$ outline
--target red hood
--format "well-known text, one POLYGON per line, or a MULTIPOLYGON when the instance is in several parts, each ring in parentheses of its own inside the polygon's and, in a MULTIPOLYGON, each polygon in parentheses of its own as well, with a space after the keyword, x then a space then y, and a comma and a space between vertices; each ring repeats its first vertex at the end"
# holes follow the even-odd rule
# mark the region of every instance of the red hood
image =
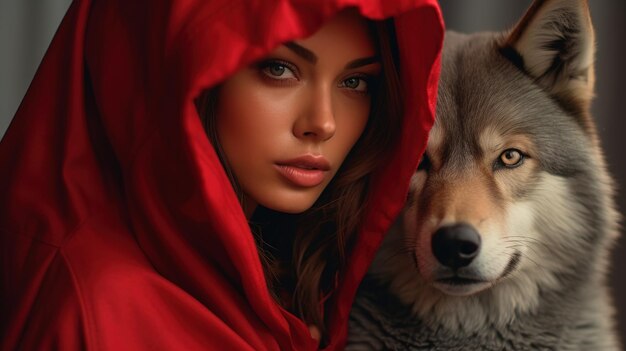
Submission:
POLYGON ((400 145, 374 182, 366 224, 349 259, 349 267, 338 288, 330 318, 330 350, 340 349, 345 341, 348 315, 355 291, 384 234, 402 207, 410 178, 425 147, 427 133, 433 122, 443 27, 436 0, 299 0, 210 0, 114 0, 102 1, 74 0, 47 53, 30 88, 0 146, 0 272, 0 306, 3 349, 58 346, 65 350, 73 345, 97 349, 186 349, 203 348, 308 350, 316 348, 304 323, 274 303, 267 290, 255 243, 237 199, 201 125, 193 101, 202 92, 283 42, 308 36, 343 7, 357 6, 363 15, 375 20, 395 16, 401 59, 401 74, 407 100, 400 145), (46 318, 55 322, 46 327, 46 318))

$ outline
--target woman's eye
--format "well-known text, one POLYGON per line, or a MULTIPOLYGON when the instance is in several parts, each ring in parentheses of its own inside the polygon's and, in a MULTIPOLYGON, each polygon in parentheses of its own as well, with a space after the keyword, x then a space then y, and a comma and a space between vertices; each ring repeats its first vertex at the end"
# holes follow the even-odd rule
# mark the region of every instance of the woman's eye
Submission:
POLYGON ((345 80, 341 83, 341 86, 358 92, 362 92, 364 93, 368 92, 368 83, 366 79, 359 77, 352 77, 345 80))
POLYGON ((293 69, 289 68, 287 64, 280 62, 273 61, 266 63, 261 67, 264 74, 271 78, 280 80, 285 79, 291 79, 296 78, 296 76, 293 69))
POLYGON ((282 76, 286 70, 286 67, 282 65, 278 64, 273 64, 275 65, 271 65, 268 69, 270 73, 271 74, 275 76, 282 76))
POLYGON ((499 162, 504 166, 508 168, 515 168, 519 166, 523 163, 525 157, 519 150, 515 149, 507 149, 501 154, 499 158, 499 162))

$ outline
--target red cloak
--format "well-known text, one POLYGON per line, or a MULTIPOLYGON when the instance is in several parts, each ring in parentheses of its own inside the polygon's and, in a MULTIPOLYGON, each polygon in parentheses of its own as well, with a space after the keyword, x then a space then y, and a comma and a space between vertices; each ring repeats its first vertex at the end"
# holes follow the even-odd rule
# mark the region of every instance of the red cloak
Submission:
POLYGON ((433 122, 443 25, 436 0, 209 0, 74 0, 0 146, 0 320, 2 350, 161 350, 312 350, 317 347, 304 323, 275 303, 268 293, 256 246, 236 196, 201 125, 193 101, 204 89, 209 88, 284 42, 308 36, 342 8, 355 5, 365 17, 376 19, 395 17, 406 106, 401 141, 384 169, 375 175, 367 219, 333 299, 334 308, 329 315, 330 343, 326 350, 340 350, 345 342, 348 314, 356 290, 384 234, 403 205, 410 178, 425 147, 427 134, 433 122))

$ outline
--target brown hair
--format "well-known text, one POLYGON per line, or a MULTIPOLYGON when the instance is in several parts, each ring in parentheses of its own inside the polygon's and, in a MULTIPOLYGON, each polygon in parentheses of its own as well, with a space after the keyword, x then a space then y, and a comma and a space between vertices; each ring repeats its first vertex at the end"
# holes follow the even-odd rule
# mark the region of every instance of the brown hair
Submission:
MULTIPOLYGON (((326 335, 323 303, 334 290, 337 279, 345 266, 346 253, 363 220, 370 174, 380 165, 384 157, 392 148, 400 130, 402 114, 402 103, 397 48, 392 20, 369 23, 380 56, 382 69, 380 82, 373 87, 370 115, 363 133, 352 149, 334 178, 311 208, 299 215, 282 214, 263 209, 260 217, 255 213, 251 224, 270 291, 278 302, 302 318, 306 323, 318 326, 322 334, 326 335), (279 295, 281 290, 288 291, 292 301, 282 301, 279 295), (287 243, 287 247, 282 249, 271 239, 272 235, 280 236, 279 243, 287 243), (285 241, 285 231, 293 233, 289 241, 285 241)), ((219 87, 206 91, 197 101, 198 110, 208 136, 222 162, 241 203, 244 199, 235 175, 230 168, 218 139, 215 116, 219 87)))

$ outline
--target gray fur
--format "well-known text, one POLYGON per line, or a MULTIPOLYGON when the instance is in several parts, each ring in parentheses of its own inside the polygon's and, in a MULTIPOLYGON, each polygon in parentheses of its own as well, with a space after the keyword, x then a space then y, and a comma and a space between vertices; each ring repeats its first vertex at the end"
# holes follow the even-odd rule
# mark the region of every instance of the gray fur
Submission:
MULTIPOLYGON (((445 161, 432 177, 446 181, 463 181, 463 176, 476 169, 475 163, 485 155, 477 136, 491 128, 501 135, 525 135, 536 145, 537 168, 526 183, 515 192, 515 201, 532 205, 534 238, 521 243, 528 249, 522 258, 521 268, 498 280, 488 289, 469 296, 447 296, 434 290, 420 275, 419 259, 405 253, 418 236, 405 228, 406 208, 387 237, 365 282, 361 287, 351 313, 348 350, 620 350, 614 330, 614 310, 605 280, 610 248, 618 232, 618 216, 614 210, 612 186, 588 110, 588 104, 593 86, 593 67, 571 66, 572 72, 567 72, 568 60, 552 67, 560 72, 542 72, 541 77, 532 76, 525 65, 524 52, 517 52, 505 44, 506 34, 483 33, 471 35, 448 32, 444 44, 436 127, 445 136, 438 147, 445 161), (571 78, 569 82, 552 79, 550 85, 542 78, 551 75, 571 78)), ((586 63, 571 52, 581 55, 586 49, 575 46, 593 39, 580 40, 579 35, 588 29, 581 23, 576 24, 573 8, 585 2, 570 0, 546 0, 547 4, 558 7, 562 2, 568 11, 563 18, 577 43, 563 43, 569 54, 556 57, 586 63)), ((498 192, 484 196, 499 197, 498 192)))
POLYGON ((524 318, 520 318, 505 326, 486 326, 483 330, 477 331, 450 330, 438 325, 430 325, 414 317, 407 308, 392 295, 386 295, 385 289, 373 282, 366 282, 360 293, 358 303, 353 307, 350 328, 350 341, 345 351, 374 350, 411 350, 462 351, 473 350, 491 351, 514 350, 610 350, 615 348, 612 338, 605 338, 598 331, 598 326, 581 319, 578 305, 570 305, 578 301, 559 302, 551 306, 547 305, 539 311, 524 318))

